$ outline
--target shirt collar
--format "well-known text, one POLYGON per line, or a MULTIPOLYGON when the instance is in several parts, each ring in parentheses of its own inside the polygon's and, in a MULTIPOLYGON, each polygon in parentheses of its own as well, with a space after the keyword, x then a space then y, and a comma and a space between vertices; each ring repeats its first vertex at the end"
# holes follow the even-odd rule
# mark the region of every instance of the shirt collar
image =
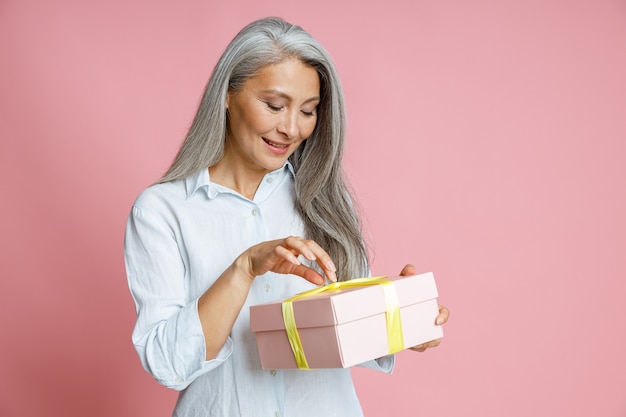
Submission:
MULTIPOLYGON (((201 189, 206 189, 207 196, 211 199, 216 197, 220 193, 226 191, 225 187, 218 186, 217 184, 211 182, 208 167, 200 170, 195 174, 192 175, 185 179, 185 183, 187 198, 189 198, 196 192, 201 189)), ((282 173, 287 169, 294 178, 295 176, 295 172, 293 166, 288 159, 281 168, 266 174, 270 176, 274 176, 282 173)))

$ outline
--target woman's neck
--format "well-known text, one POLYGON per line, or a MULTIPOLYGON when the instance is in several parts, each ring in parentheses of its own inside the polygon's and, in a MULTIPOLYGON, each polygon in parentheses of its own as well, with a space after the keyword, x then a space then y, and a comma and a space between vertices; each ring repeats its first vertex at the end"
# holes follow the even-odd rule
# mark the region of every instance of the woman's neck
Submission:
POLYGON ((220 185, 224 186, 233 190, 252 201, 263 178, 267 173, 265 170, 256 169, 252 169, 244 164, 232 162, 226 155, 218 163, 208 168, 211 181, 220 185))

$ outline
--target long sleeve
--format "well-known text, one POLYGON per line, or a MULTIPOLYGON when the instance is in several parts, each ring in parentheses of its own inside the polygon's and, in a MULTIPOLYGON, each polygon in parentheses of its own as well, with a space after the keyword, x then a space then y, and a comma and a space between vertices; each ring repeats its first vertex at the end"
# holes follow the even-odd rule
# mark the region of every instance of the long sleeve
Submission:
POLYGON ((125 258, 129 287, 136 305, 137 321, 132 336, 133 343, 144 368, 161 384, 177 390, 183 389, 199 376, 218 366, 231 355, 233 349, 232 340, 228 339, 216 358, 210 361, 205 360, 206 354, 204 338, 197 311, 197 299, 190 299, 185 284, 185 269, 174 229, 165 216, 158 216, 134 206, 129 216, 125 238, 125 258))

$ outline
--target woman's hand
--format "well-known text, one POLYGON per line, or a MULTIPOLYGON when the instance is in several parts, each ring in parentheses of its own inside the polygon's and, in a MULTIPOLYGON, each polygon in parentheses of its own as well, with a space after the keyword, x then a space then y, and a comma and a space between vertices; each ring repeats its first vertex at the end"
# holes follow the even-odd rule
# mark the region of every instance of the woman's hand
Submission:
MULTIPOLYGON (((411 350, 419 352, 424 352, 426 349, 439 346, 441 342, 441 339, 438 339, 428 342, 409 348, 411 350)), ((445 324, 448 320, 449 316, 449 310, 443 306, 439 306, 439 313, 435 320, 435 325, 441 325, 445 324)), ((416 274, 416 270, 414 266, 410 264, 407 264, 400 273, 401 276, 410 276, 416 274)))
POLYGON ((315 270, 301 263, 298 259, 299 254, 309 261, 316 261, 330 281, 336 282, 336 268, 330 257, 316 242, 298 237, 291 236, 283 239, 264 242, 251 247, 238 257, 235 263, 246 275, 250 280, 269 271, 282 274, 292 274, 297 275, 317 285, 323 285, 324 277, 315 270))
POLYGON ((288 238, 265 242, 253 246, 237 257, 234 263, 229 266, 202 296, 198 299, 198 313, 205 338, 206 354, 206 360, 210 360, 216 357, 231 333, 234 324, 248 295, 251 284, 255 277, 270 271, 282 274, 295 274, 315 284, 320 285, 324 284, 324 278, 315 270, 300 263, 297 258, 301 255, 308 260, 318 263, 330 281, 336 281, 335 267, 329 255, 315 242, 297 237, 288 238))

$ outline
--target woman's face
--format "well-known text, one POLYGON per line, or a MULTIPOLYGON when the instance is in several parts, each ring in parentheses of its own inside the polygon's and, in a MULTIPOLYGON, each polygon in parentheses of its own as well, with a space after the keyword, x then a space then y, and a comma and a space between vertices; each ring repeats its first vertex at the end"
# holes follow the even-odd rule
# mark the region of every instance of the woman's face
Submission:
POLYGON ((320 100, 320 80, 316 70, 296 59, 290 59, 278 64, 266 66, 255 76, 247 80, 240 91, 228 93, 227 106, 229 114, 229 126, 224 158, 241 168, 267 173, 281 167, 287 159, 314 130, 317 119, 317 106, 320 100))

